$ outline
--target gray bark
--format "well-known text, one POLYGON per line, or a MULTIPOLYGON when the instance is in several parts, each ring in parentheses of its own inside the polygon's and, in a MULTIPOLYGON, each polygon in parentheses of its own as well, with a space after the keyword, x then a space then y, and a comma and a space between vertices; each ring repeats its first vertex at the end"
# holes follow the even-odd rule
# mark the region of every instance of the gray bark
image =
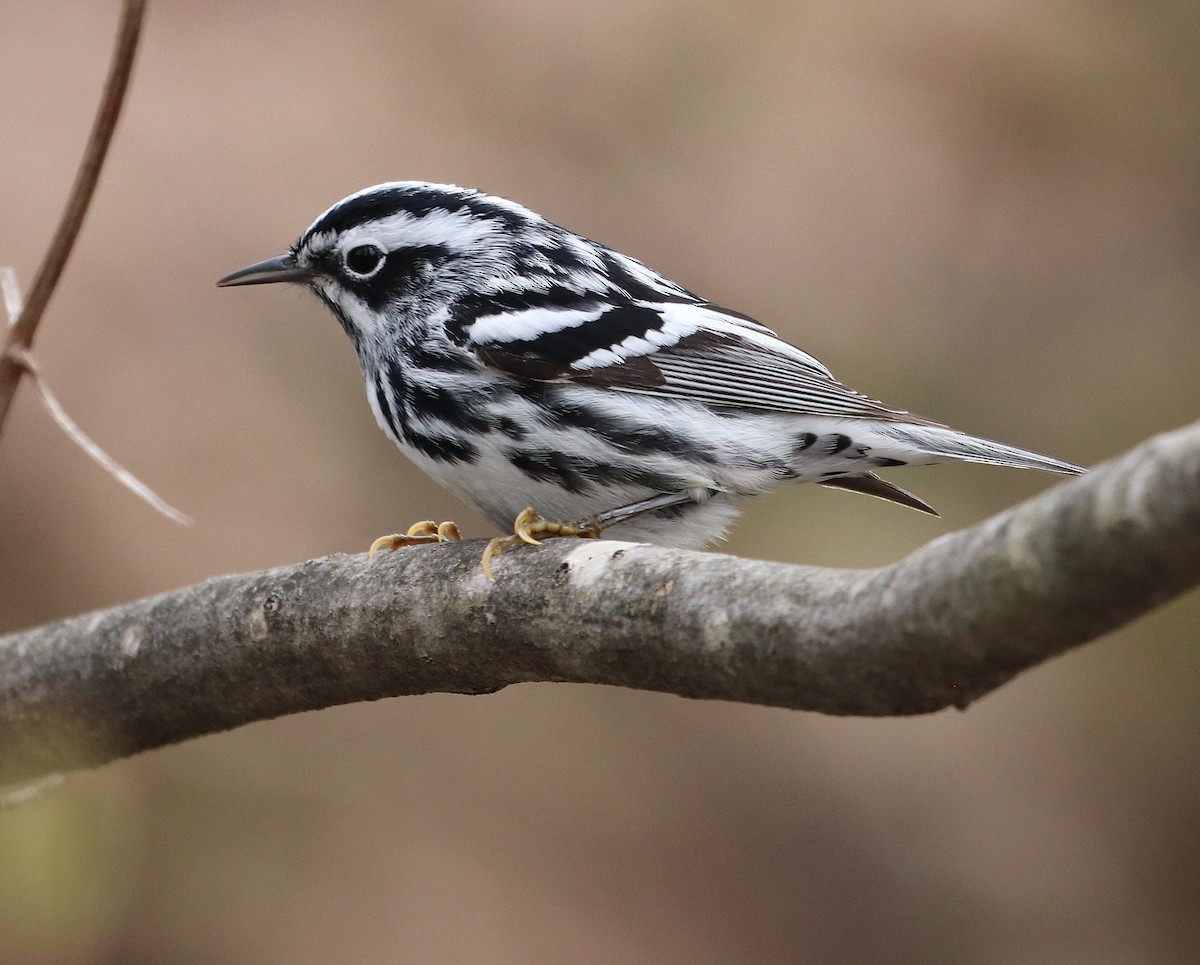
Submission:
POLYGON ((1031 666, 1121 625, 1200 582, 1200 429, 1200 424, 1153 439, 1127 455, 968 530, 942 537, 893 565, 866 571, 831 570, 601 541, 565 540, 509 551, 495 562, 496 583, 480 572, 481 541, 399 550, 368 566, 364 556, 336 556, 255 574, 222 577, 156 597, 0 637, 0 782, 85 766, 254 721, 341 703, 428 692, 490 693, 516 681, 566 681, 598 683, 841 714, 897 716, 965 706, 1031 666))

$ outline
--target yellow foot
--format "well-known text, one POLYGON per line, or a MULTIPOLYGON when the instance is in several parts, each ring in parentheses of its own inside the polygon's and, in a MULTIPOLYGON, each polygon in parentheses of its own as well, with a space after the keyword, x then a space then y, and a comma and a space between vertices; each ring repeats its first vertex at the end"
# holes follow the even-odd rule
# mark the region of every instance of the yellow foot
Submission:
POLYGON ((393 551, 403 547, 439 542, 456 541, 461 540, 461 535, 455 523, 450 521, 439 523, 429 520, 413 524, 404 535, 394 534, 376 539, 372 544, 368 552, 368 560, 371 564, 379 550, 385 549, 393 551))
POLYGON ((601 528, 597 525, 585 522, 575 523, 565 523, 547 520, 531 507, 527 507, 519 514, 514 523, 514 537, 498 537, 491 540, 483 552, 482 565, 485 574, 490 581, 494 579, 490 564, 492 559, 500 554, 506 549, 524 542, 533 545, 538 545, 544 539, 564 537, 599 538, 601 534, 601 528))

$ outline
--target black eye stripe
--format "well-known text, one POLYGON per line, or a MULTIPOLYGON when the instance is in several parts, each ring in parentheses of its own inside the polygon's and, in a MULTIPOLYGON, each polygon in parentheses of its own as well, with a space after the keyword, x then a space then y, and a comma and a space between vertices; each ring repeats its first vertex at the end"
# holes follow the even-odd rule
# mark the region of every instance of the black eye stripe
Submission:
POLYGON ((388 304, 412 295, 429 282, 430 272, 451 259, 452 255, 446 247, 439 245, 402 246, 385 252, 378 245, 368 244, 352 247, 342 252, 332 252, 322 264, 340 286, 352 293, 366 305, 376 311, 384 311, 388 304), (374 263, 368 263, 368 252, 374 256, 374 263), (360 248, 368 249, 361 253, 362 261, 358 262, 360 248))

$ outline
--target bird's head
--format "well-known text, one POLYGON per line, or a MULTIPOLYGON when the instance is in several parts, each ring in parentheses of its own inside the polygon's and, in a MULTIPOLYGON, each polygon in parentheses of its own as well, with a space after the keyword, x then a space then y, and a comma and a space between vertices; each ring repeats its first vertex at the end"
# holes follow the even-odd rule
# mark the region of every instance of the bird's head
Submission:
POLYGON ((468 189, 416 181, 382 183, 341 200, 317 218, 287 253, 233 272, 218 281, 219 287, 291 282, 309 286, 335 314, 356 343, 387 333, 387 328, 408 318, 437 316, 467 294, 475 295, 515 275, 530 275, 553 267, 553 260, 544 256, 545 249, 561 244, 560 237, 569 234, 515 203, 468 189))

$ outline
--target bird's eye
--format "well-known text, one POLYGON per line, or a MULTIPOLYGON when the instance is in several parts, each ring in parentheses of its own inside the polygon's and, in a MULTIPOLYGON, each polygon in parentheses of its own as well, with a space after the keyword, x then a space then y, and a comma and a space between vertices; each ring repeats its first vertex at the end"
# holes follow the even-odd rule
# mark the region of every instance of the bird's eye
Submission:
POLYGON ((352 274, 361 278, 367 278, 377 272, 382 265, 385 258, 384 251, 373 245, 361 245, 350 249, 343 255, 344 266, 352 274))

